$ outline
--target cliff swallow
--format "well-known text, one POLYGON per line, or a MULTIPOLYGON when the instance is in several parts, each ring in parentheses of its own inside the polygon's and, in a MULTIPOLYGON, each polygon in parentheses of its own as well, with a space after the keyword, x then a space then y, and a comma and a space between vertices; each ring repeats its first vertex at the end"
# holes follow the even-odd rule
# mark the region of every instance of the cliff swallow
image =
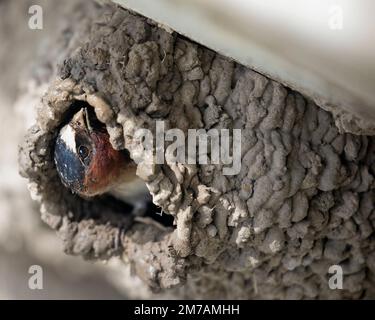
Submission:
POLYGON ((69 123, 62 127, 56 140, 54 154, 54 159, 57 171, 63 184, 73 192, 85 198, 89 198, 109 192, 116 197, 129 203, 138 206, 139 201, 149 200, 149 193, 144 182, 136 176, 136 165, 131 159, 129 155, 126 151, 115 150, 112 146, 109 140, 109 135, 104 125, 95 118, 91 110, 87 108, 83 108, 75 114, 69 123))

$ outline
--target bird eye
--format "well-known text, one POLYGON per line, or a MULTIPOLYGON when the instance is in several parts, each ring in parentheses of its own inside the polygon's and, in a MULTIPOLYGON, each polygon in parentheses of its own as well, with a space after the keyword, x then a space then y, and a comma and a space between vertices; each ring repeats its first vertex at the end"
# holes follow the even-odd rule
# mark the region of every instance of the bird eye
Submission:
POLYGON ((88 157, 89 153, 89 149, 85 146, 81 145, 78 149, 78 153, 81 159, 84 160, 88 157))

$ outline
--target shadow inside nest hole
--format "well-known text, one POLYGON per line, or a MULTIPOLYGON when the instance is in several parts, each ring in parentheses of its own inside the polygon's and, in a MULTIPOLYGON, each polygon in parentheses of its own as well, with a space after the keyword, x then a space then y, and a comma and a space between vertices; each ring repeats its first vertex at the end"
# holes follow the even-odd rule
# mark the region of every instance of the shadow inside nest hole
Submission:
MULTIPOLYGON (((173 227, 174 219, 172 215, 165 213, 162 208, 156 205, 151 201, 147 201, 144 209, 145 209, 143 213, 140 217, 146 218, 150 218, 165 227, 173 227)), ((116 207, 115 211, 119 214, 132 214, 134 208, 132 205, 122 201, 110 195, 106 195, 101 198, 101 205, 106 204, 112 207, 116 207)), ((95 199, 92 200, 95 201, 95 199)))
MULTIPOLYGON (((113 214, 120 220, 127 215, 134 213, 134 217, 149 218, 165 227, 173 227, 174 217, 164 211, 158 206, 151 201, 151 195, 145 196, 145 199, 140 201, 141 211, 137 210, 138 208, 131 204, 109 193, 105 193, 95 196, 87 198, 78 194, 70 190, 70 196, 78 199, 82 206, 80 210, 83 215, 80 214, 81 218, 93 218, 101 222, 99 223, 113 223, 113 214), (109 220, 106 222, 106 214, 109 220)), ((105 124, 99 121, 94 110, 95 108, 85 101, 74 100, 63 116, 63 120, 58 128, 57 127, 58 132, 73 119, 74 115, 82 109, 86 109, 89 120, 91 126, 99 128, 108 134, 105 124)), ((130 160, 129 151, 125 149, 118 151, 130 160)), ((54 144, 53 153, 55 154, 58 133, 54 139, 54 144)), ((60 178, 63 188, 70 189, 60 178)), ((58 167, 54 158, 55 169, 58 171, 58 167)), ((77 204, 77 201, 72 201, 69 206, 73 204, 77 204)))
POLYGON ((72 196, 77 197, 86 204, 86 208, 85 212, 89 212, 88 217, 97 218, 106 219, 105 212, 108 211, 116 215, 120 218, 128 215, 132 215, 135 217, 149 218, 165 227, 174 227, 174 217, 171 215, 164 212, 162 208, 156 205, 151 201, 147 201, 144 210, 143 214, 139 216, 132 214, 134 208, 132 205, 114 197, 114 196, 107 194, 101 195, 88 200, 72 194, 72 196))

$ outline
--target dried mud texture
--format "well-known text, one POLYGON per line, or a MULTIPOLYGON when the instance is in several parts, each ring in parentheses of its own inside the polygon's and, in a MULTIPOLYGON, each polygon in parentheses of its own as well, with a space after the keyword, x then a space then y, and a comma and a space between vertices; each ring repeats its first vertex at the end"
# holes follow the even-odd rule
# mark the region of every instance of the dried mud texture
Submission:
POLYGON ((374 238, 375 210, 375 141, 373 137, 339 133, 331 114, 288 88, 176 34, 166 32, 151 21, 115 6, 104 6, 82 21, 84 31, 71 41, 57 79, 51 85, 40 106, 37 124, 30 129, 20 150, 21 174, 29 179, 31 194, 40 202, 42 219, 61 237, 66 252, 90 259, 107 259, 120 255, 153 290, 175 288, 176 296, 194 298, 375 298, 375 243, 374 238), (242 130, 242 168, 237 176, 225 176, 221 165, 138 165, 137 174, 146 181, 154 202, 174 218, 175 226, 161 230, 156 225, 135 220, 127 207, 108 197, 87 201, 71 194, 59 181, 52 158, 53 144, 58 130, 72 111, 72 104, 77 100, 84 100, 94 107, 99 120, 106 124, 114 147, 120 149, 127 148, 133 157, 137 156, 139 145, 132 137, 137 128, 155 128, 156 120, 165 120, 166 128, 192 129, 237 128, 242 130), (335 264, 342 265, 344 272, 344 290, 328 289, 328 267, 335 264))

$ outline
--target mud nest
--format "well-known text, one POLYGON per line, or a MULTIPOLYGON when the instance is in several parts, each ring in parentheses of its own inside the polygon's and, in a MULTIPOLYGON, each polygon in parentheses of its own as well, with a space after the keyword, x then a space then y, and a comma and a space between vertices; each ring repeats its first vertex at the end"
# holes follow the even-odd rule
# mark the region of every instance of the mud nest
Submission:
POLYGON ((354 298, 375 297, 375 243, 374 239, 375 215, 375 141, 373 137, 339 132, 332 115, 298 93, 188 39, 159 27, 156 23, 114 5, 92 5, 92 9, 66 39, 63 63, 38 109, 37 122, 28 132, 20 151, 20 172, 28 179, 31 194, 40 204, 42 218, 60 237, 66 253, 90 259, 106 260, 119 255, 154 290, 172 288, 185 298, 354 298), (126 149, 135 158, 140 146, 132 137, 139 127, 154 130, 157 121, 163 120, 167 128, 179 128, 185 133, 190 129, 241 129, 241 171, 233 176, 223 175, 223 165, 205 164, 138 164, 137 173, 146 183, 156 205, 172 218, 174 224, 162 220, 163 228, 152 223, 143 222, 135 220, 129 206, 109 196, 98 197, 89 201, 74 195, 61 184, 54 165, 53 156, 54 141, 59 130, 75 110, 78 100, 94 108, 97 118, 106 125, 113 148, 126 149), (344 273, 343 290, 330 290, 328 286, 330 265, 341 265, 344 273))

